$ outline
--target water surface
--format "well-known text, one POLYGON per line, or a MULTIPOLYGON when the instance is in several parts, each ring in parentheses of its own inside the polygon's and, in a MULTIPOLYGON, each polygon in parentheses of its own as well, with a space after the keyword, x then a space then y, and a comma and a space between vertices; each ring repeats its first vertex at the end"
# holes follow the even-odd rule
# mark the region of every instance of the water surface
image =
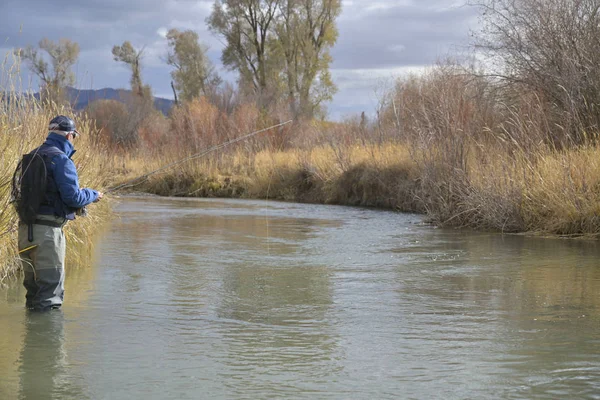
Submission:
POLYGON ((46 314, 29 314, 24 309, 24 292, 18 283, 0 291, 0 399, 54 398, 59 399, 249 399, 294 398, 300 399, 561 398, 600 398, 600 248, 597 242, 535 238, 439 229, 423 224, 421 216, 355 208, 256 201, 143 198, 127 198, 117 208, 120 218, 113 222, 97 246, 94 265, 68 270, 64 310, 46 314))

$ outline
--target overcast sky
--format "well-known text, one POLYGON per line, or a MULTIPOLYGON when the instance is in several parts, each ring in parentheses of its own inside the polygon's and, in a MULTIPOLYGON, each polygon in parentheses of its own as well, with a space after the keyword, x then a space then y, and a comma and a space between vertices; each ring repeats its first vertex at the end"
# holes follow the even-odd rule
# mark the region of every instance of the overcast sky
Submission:
MULTIPOLYGON (((156 96, 173 98, 170 86, 170 68, 163 61, 167 51, 167 44, 164 35, 169 28, 194 29, 209 47, 209 56, 222 76, 233 81, 236 75, 225 71, 220 61, 222 42, 208 31, 205 21, 212 8, 212 0, 0 0, 0 54, 6 54, 14 48, 38 43, 43 36, 56 41, 63 36, 79 43, 81 51, 75 70, 77 77, 77 87, 81 89, 128 88, 130 74, 124 65, 113 61, 111 51, 113 45, 129 40, 137 48, 145 47, 142 76, 144 81, 152 86, 156 96)), ((432 65, 436 60, 464 50, 469 41, 469 30, 477 26, 477 12, 473 7, 463 6, 464 0, 344 0, 342 13, 338 20, 339 38, 332 52, 334 60, 331 69, 334 80, 340 90, 328 106, 330 118, 335 119, 363 111, 371 114, 375 108, 379 88, 395 77, 432 65)), ((33 82, 35 91, 37 83, 33 82)))

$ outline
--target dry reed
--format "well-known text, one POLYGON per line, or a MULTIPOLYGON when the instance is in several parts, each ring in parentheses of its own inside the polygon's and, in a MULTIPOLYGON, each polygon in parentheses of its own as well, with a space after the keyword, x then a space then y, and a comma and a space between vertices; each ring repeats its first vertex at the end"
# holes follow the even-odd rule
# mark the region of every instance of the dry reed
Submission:
MULTIPOLYGON (((48 122, 57 114, 72 114, 71 111, 55 104, 41 102, 29 95, 24 95, 17 78, 19 65, 5 61, 5 67, 0 74, 1 91, 0 102, 0 200, 0 282, 14 275, 20 267, 17 245, 17 232, 18 222, 14 208, 10 202, 11 198, 10 193, 14 170, 21 156, 41 144, 47 135, 48 122)), ((90 121, 83 117, 75 117, 79 131, 84 134, 77 139, 76 146, 78 151, 74 159, 78 169, 80 180, 80 185, 85 187, 102 188, 106 181, 109 171, 107 159, 97 149, 93 149, 91 143, 93 137, 97 134, 90 121)), ((101 224, 109 215, 109 206, 107 201, 91 205, 89 216, 85 218, 79 218, 74 222, 66 225, 65 230, 69 244, 66 264, 70 267, 77 265, 84 265, 90 261, 92 240, 101 224)))
MULTIPOLYGON (((568 136, 570 131, 559 126, 542 97, 530 92, 508 98, 505 92, 487 81, 452 65, 433 68, 426 75, 400 80, 392 91, 377 120, 355 119, 340 123, 316 122, 298 123, 282 132, 273 132, 151 178, 137 189, 163 195, 271 198, 285 200, 382 207, 406 211, 426 213, 431 221, 439 225, 465 227, 508 232, 534 232, 564 235, 597 235, 600 231, 598 197, 600 173, 597 161, 600 151, 594 143, 575 146, 568 136)), ((142 146, 134 157, 123 163, 128 176, 139 175, 190 153, 266 125, 264 116, 251 106, 238 107, 232 115, 224 115, 203 99, 183 106, 172 114, 170 130, 161 135, 177 138, 171 142, 159 141, 164 145, 158 150, 142 146)))

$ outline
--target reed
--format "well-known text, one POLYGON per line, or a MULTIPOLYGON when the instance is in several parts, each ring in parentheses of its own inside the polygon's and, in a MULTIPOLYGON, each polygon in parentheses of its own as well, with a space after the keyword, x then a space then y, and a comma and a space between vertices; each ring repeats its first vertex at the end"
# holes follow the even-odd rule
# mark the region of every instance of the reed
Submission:
MULTIPOLYGON (((383 145, 371 144, 367 146, 357 145, 341 148, 326 144, 304 149, 296 148, 282 150, 269 148, 255 152, 241 147, 182 165, 153 176, 133 189, 168 196, 227 197, 257 198, 319 203, 354 205, 390 208, 406 211, 416 211, 420 210, 415 198, 415 192, 418 187, 418 172, 407 147, 399 144, 388 143, 383 145)), ((129 164, 134 175, 141 175, 164 163, 172 162, 174 156, 164 156, 150 164, 143 162, 143 156, 129 164)))
MULTIPOLYGON (((600 231, 598 217, 600 209, 598 157, 600 149, 594 139, 582 144, 570 137, 577 127, 572 120, 561 126, 552 107, 540 96, 530 92, 515 94, 454 66, 436 67, 423 76, 400 80, 391 91, 376 120, 353 118, 340 123, 309 121, 256 138, 150 178, 136 189, 163 195, 265 198, 282 200, 380 207, 426 214, 430 221, 441 226, 468 227, 487 230, 578 236, 597 236, 600 231)), ((154 137, 176 137, 173 141, 160 140, 161 149, 144 146, 123 159, 123 178, 142 174, 199 150, 266 125, 265 116, 248 104, 225 116, 203 99, 183 106, 173 114, 169 132, 153 133, 154 137)), ((583 131, 575 136, 595 138, 595 134, 583 131)))
MULTIPOLYGON (((1 92, 5 93, 0 98, 0 263, 0 283, 13 276, 20 268, 17 244, 17 234, 18 222, 14 207, 10 204, 13 173, 22 155, 28 152, 42 143, 47 135, 48 122, 57 114, 72 115, 72 111, 56 104, 41 102, 29 95, 16 95, 23 92, 18 81, 18 67, 5 61, 5 68, 0 72, 1 92)), ((91 204, 89 216, 66 225, 65 230, 69 245, 66 263, 69 268, 89 264, 93 239, 103 222, 110 216, 110 201, 91 204)), ((109 163, 100 150, 91 146, 91 138, 98 133, 87 118, 77 115, 78 130, 84 134, 76 140, 77 153, 74 158, 79 174, 81 186, 101 189, 106 183, 110 172, 109 163)))
POLYGON ((417 194, 422 205, 431 220, 438 225, 465 227, 508 232, 522 232, 577 236, 597 236, 600 232, 598 221, 599 200, 598 183, 600 177, 596 160, 600 153, 594 134, 568 120, 561 126, 551 107, 542 97, 530 92, 510 95, 475 75, 441 67, 422 78, 401 83, 394 93, 397 101, 403 100, 403 107, 398 116, 388 110, 389 126, 402 126, 401 135, 411 148, 411 153, 418 166, 420 185, 417 194), (579 143, 582 137, 591 138, 584 144, 579 143))

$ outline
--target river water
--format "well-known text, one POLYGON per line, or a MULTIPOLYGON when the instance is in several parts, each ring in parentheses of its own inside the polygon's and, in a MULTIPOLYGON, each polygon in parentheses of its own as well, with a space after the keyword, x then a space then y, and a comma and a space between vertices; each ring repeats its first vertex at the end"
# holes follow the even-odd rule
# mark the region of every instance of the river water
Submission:
POLYGON ((42 315, 24 311, 24 293, 18 282, 0 291, 0 399, 339 399, 600 398, 600 245, 594 241, 548 239, 439 229, 423 224, 421 216, 356 208, 257 201, 148 198, 125 198, 117 207, 120 218, 112 223, 95 248, 94 265, 68 270, 64 309, 42 315))

